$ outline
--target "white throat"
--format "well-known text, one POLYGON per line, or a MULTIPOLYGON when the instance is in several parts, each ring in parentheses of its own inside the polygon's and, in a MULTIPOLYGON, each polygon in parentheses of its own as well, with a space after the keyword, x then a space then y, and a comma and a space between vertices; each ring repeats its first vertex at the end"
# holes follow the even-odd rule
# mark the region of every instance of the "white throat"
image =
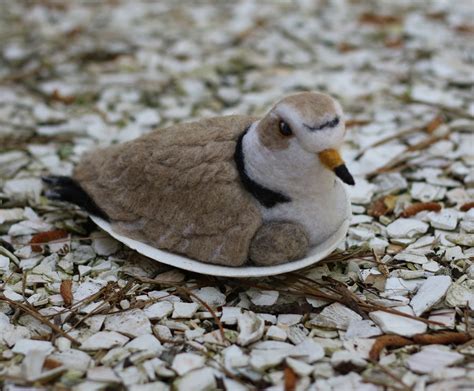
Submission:
POLYGON ((258 122, 257 120, 249 129, 243 140, 243 153, 247 175, 256 182, 274 191, 279 192, 293 199, 303 199, 318 193, 326 191, 335 184, 336 178, 332 172, 322 165, 316 154, 312 154, 301 148, 295 138, 290 139, 289 146, 281 150, 270 149, 261 143, 257 130, 258 122))

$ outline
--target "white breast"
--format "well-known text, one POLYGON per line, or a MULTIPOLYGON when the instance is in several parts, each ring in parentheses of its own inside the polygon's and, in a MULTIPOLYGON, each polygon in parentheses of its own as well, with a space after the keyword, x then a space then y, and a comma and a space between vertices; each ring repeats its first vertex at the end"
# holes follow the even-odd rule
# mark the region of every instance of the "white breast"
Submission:
POLYGON ((287 203, 281 203, 271 208, 266 208, 260 204, 261 211, 264 221, 288 221, 300 223, 306 230, 310 239, 311 245, 319 244, 331 236, 340 226, 347 217, 349 213, 349 206, 346 192, 339 180, 334 180, 334 186, 326 193, 308 194, 307 198, 293 200, 287 203))

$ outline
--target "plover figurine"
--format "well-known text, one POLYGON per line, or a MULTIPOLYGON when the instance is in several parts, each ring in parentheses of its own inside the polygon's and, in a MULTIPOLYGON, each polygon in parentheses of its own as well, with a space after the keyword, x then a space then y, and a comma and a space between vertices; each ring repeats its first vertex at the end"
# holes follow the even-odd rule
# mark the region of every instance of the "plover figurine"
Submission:
POLYGON ((206 263, 237 267, 247 264, 271 266, 303 258, 311 247, 323 242, 340 227, 349 214, 347 198, 342 182, 351 185, 355 183, 338 152, 345 133, 342 107, 336 100, 322 93, 304 92, 283 98, 262 118, 235 115, 212 118, 177 125, 155 131, 128 142, 97 150, 85 155, 77 166, 72 177, 45 177, 44 181, 50 186, 47 197, 76 204, 93 215, 109 221, 115 232, 155 247, 206 263))

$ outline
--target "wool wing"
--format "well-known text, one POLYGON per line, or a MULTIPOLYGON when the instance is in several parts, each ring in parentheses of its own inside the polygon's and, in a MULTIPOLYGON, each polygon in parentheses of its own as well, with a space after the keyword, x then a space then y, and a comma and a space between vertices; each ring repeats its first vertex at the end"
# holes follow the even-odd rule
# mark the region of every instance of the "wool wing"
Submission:
POLYGON ((239 266, 246 262, 251 239, 262 223, 256 202, 242 187, 233 159, 237 138, 256 119, 251 117, 231 116, 209 119, 175 126, 156 131, 126 143, 99 150, 85 156, 76 168, 74 177, 97 204, 109 217, 114 228, 120 233, 162 249, 181 254, 204 262, 232 266, 239 266))

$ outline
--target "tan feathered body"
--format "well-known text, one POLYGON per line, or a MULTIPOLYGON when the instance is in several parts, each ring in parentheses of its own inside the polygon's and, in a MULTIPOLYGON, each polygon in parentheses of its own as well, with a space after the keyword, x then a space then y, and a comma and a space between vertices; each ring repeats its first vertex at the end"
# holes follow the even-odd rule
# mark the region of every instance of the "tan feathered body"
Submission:
POLYGON ((207 119, 178 125, 155 131, 132 141, 95 151, 85 156, 76 168, 73 177, 109 217, 114 229, 119 233, 161 249, 180 254, 209 263, 237 266, 246 263, 251 240, 263 221, 256 201, 242 186, 234 161, 234 156, 237 139, 257 118, 246 116, 228 116, 207 119))

